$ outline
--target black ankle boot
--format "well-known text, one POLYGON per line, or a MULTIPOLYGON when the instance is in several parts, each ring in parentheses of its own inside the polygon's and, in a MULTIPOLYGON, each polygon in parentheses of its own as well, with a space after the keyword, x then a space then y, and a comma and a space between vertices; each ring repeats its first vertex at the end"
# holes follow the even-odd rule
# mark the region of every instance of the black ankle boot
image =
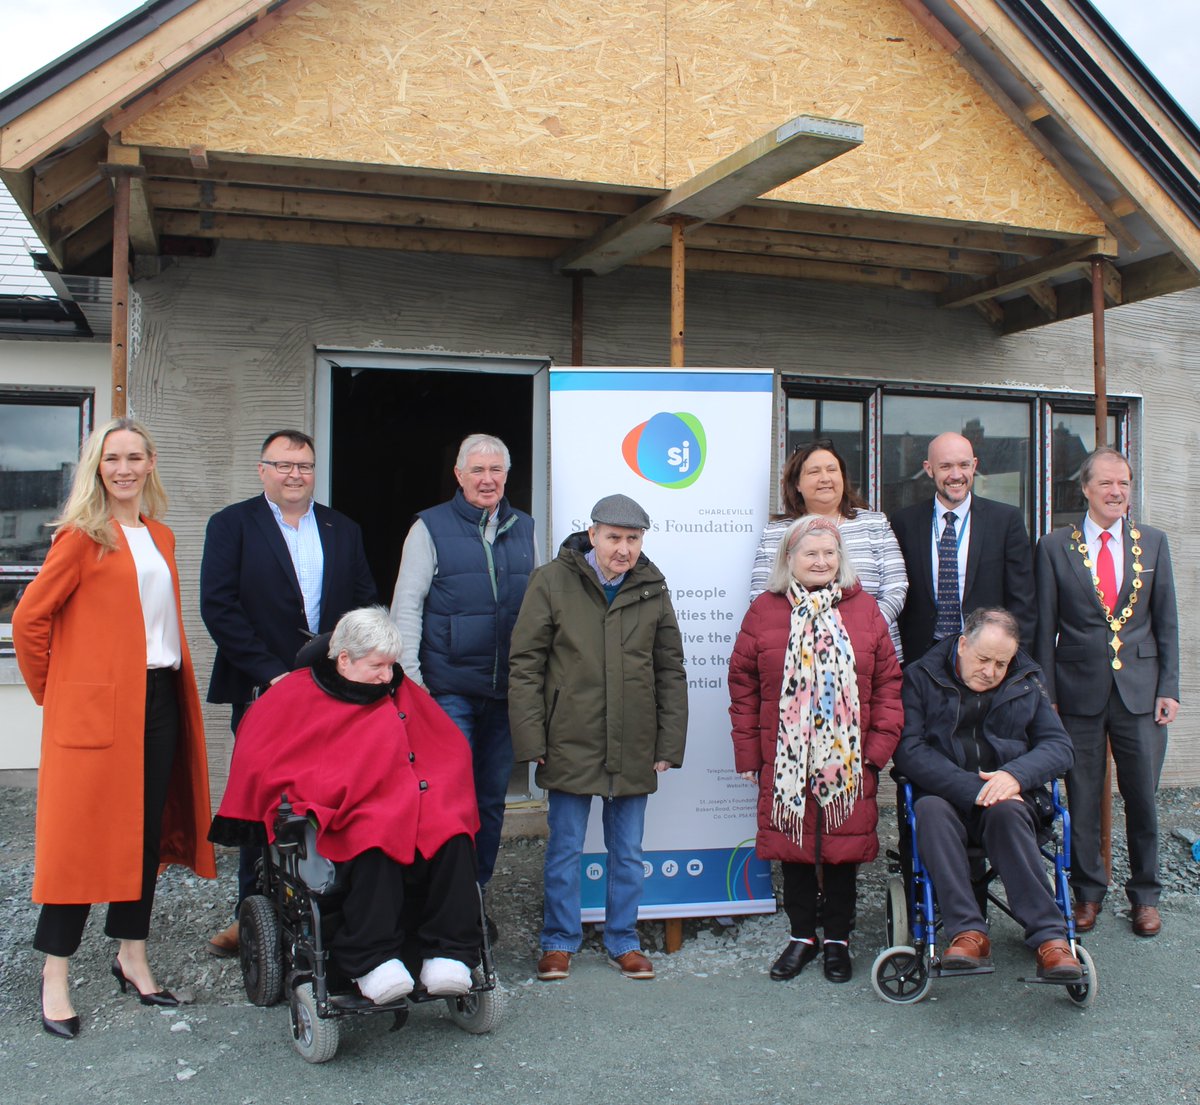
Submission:
POLYGON ((811 962, 817 957, 819 949, 817 944, 792 939, 771 967, 769 972, 771 980, 786 981, 795 977, 811 962))

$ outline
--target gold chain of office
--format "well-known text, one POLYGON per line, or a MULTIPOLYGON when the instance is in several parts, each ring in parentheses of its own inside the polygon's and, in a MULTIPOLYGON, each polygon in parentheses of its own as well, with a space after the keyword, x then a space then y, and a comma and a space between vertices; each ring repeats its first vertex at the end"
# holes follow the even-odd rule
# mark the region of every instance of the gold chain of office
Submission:
POLYGON ((1111 665, 1114 670, 1120 670, 1123 665, 1119 657, 1120 649, 1124 646, 1118 634, 1132 615, 1143 585, 1140 575, 1145 570, 1139 559, 1143 551, 1139 543, 1141 535, 1135 524, 1129 521, 1129 533, 1133 543, 1131 550, 1134 558, 1132 566, 1134 577, 1132 584, 1132 593, 1128 603, 1120 612, 1119 617, 1109 612, 1100 588, 1100 582, 1087 546, 1083 541, 1083 536, 1078 527, 1073 529, 1071 539, 1083 558, 1083 564, 1089 571, 1098 598, 1113 636, 1109 643, 1113 651, 1111 665))

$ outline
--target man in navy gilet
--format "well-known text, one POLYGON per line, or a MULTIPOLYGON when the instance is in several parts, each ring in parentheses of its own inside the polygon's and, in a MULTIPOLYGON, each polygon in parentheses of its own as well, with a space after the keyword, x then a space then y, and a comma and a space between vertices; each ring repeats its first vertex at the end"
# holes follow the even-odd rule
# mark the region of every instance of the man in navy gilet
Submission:
POLYGON ((472 747, 476 790, 481 826, 476 839, 480 885, 485 887, 493 872, 500 841, 508 781, 514 764, 507 705, 510 636, 536 558, 533 519, 510 505, 503 492, 511 463, 508 448, 497 437, 474 433, 461 443, 454 472, 460 488, 451 500, 418 513, 405 541, 390 614, 405 642, 400 662, 407 676, 425 686, 464 733, 472 747))

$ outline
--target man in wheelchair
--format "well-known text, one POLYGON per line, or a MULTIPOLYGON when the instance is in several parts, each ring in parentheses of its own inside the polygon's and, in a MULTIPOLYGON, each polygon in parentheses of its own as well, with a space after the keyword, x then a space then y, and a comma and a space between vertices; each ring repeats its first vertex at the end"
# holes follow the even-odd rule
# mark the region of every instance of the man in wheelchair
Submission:
POLYGON ((415 941, 422 954, 420 981, 429 995, 465 995, 471 987, 471 970, 479 965, 482 934, 473 837, 479 828, 470 749, 463 735, 427 692, 407 681, 397 663, 402 639, 382 607, 347 612, 330 633, 316 638, 298 656, 299 668, 271 687, 248 711, 238 731, 227 788, 209 838, 234 845, 273 840, 275 815, 285 792, 294 810, 315 822, 317 849, 322 856, 344 867, 339 879, 346 886, 341 923, 328 945, 334 964, 356 983, 363 996, 381 1006, 411 993, 415 983, 403 960, 401 949, 415 941), (405 903, 409 898, 423 902, 418 919, 406 915, 405 903))
POLYGON ((1037 837, 1051 800, 1044 787, 1073 764, 1072 744, 1044 690, 1040 668, 1020 649, 1017 619, 1001 608, 984 608, 967 616, 962 635, 943 638, 922 658, 907 667, 903 686, 904 730, 894 757, 895 769, 913 785, 919 854, 934 886, 949 946, 941 962, 943 969, 969 969, 985 965, 990 960, 990 944, 982 911, 973 889, 967 848, 982 846, 1004 886, 1010 911, 1024 928, 1027 945, 1036 950, 1038 977, 1059 981, 1081 979, 1082 969, 1067 939, 1066 922, 1047 879, 1037 837))

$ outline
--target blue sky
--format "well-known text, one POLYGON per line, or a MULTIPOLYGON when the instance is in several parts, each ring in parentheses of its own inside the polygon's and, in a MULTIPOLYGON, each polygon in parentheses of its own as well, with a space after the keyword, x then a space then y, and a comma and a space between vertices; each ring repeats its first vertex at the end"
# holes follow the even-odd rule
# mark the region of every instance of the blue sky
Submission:
MULTIPOLYGON (((1200 119, 1200 66, 1195 63, 1196 44, 1200 27, 1200 4, 1195 0, 1091 0, 1195 121, 1200 119)), ((0 47, 0 90, 8 87, 141 4, 128 0, 0 0, 0 12, 5 32, 0 47), (63 28, 70 28, 69 38, 63 28)))

